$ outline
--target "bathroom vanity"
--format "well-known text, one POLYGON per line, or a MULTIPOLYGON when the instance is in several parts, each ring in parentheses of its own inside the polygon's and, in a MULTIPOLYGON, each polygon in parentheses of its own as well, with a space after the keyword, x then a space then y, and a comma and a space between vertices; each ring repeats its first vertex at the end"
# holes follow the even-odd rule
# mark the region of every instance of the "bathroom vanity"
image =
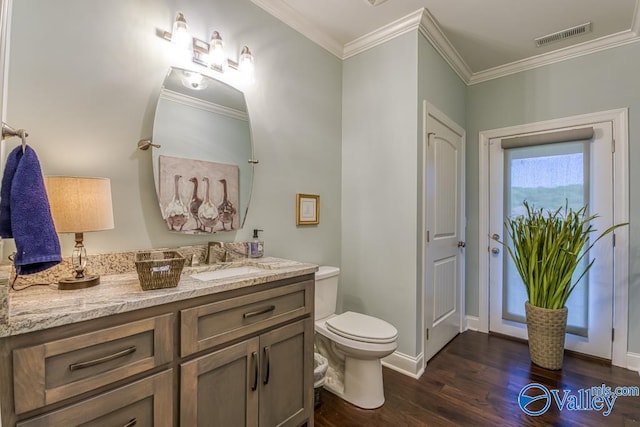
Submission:
MULTIPOLYGON (((102 276, 100 285, 90 289, 62 292, 49 287, 36 286, 10 295, 8 320, 0 325, 0 404, 3 427, 64 426, 80 425, 103 426, 286 426, 313 425, 313 302, 315 265, 266 257, 234 274, 205 273, 220 266, 186 267, 176 288, 142 291, 135 273, 102 276), (204 281, 191 276, 198 272, 204 281)), ((221 266, 235 268, 236 264, 221 266)))

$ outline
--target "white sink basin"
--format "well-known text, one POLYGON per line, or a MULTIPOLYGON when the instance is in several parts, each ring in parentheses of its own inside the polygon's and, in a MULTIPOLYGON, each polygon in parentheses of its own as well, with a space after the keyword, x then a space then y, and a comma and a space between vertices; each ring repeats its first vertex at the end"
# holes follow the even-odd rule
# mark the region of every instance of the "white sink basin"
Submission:
POLYGON ((209 281, 219 279, 223 279, 240 276, 256 273, 264 271, 263 269, 251 266, 242 266, 240 267, 236 267, 193 274, 190 277, 203 281, 209 281))

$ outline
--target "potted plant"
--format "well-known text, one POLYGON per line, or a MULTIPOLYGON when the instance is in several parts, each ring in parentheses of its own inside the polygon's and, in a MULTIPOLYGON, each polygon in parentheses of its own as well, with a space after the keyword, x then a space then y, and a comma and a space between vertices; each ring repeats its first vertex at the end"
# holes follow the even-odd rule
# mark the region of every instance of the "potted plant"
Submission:
POLYGON ((592 240, 591 236, 595 231, 592 222, 598 215, 587 215, 587 205, 575 211, 568 207, 568 203, 554 211, 546 211, 541 208, 537 209, 525 201, 525 214, 507 218, 505 224, 511 245, 500 242, 505 245, 526 288, 528 299, 525 306, 531 362, 548 369, 561 369, 562 363, 568 310, 566 306, 567 300, 577 285, 593 265, 595 259, 591 260, 574 281, 574 274, 581 262, 597 241, 625 223, 612 226, 592 240))

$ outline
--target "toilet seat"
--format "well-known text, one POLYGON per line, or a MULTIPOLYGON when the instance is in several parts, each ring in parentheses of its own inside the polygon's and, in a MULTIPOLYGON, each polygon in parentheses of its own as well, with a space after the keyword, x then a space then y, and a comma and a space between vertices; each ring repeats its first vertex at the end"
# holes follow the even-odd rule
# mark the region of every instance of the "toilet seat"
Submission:
POLYGON ((328 330, 340 336, 357 341, 368 343, 378 343, 382 344, 394 342, 397 338, 397 331, 395 327, 380 319, 359 313, 349 311, 342 314, 332 317, 326 321, 326 326, 328 330))

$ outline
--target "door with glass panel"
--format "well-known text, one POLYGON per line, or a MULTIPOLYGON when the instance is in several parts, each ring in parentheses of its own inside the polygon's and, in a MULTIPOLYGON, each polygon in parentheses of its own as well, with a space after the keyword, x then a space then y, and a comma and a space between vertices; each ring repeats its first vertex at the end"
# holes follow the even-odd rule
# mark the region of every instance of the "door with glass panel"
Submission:
MULTIPOLYGON (((562 138, 563 131, 555 131, 526 138, 515 139, 497 138, 490 140, 490 228, 492 237, 490 248, 490 331, 526 339, 527 335, 525 322, 524 305, 527 298, 525 288, 507 251, 496 240, 508 242, 504 223, 506 218, 523 213, 525 200, 536 207, 554 211, 566 204, 575 210, 587 204, 589 214, 597 213, 599 217, 593 223, 597 230, 605 230, 613 224, 613 163, 612 122, 592 124, 593 136, 580 140, 562 138)), ((565 345, 567 349, 611 360, 613 308, 613 234, 597 242, 574 275, 575 281, 591 259, 597 259, 588 274, 583 277, 568 301, 568 325, 565 345)))

